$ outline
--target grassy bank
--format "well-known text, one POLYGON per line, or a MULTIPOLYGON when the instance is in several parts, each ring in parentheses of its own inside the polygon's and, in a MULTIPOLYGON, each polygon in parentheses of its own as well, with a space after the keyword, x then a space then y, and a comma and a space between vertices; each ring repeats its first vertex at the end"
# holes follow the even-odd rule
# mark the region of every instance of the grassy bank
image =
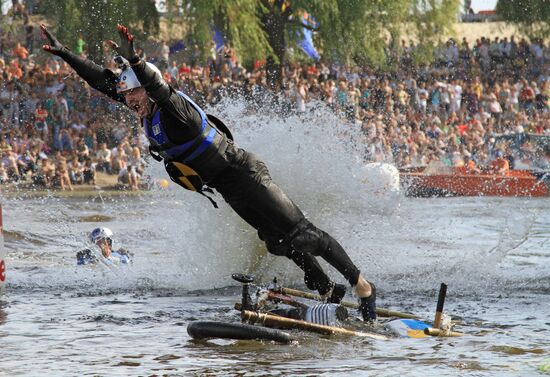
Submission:
POLYGON ((145 195, 150 191, 144 188, 136 191, 131 190, 117 183, 117 176, 98 172, 96 175, 96 185, 91 185, 87 184, 73 185, 73 190, 62 190, 58 188, 52 188, 48 189, 43 187, 37 187, 32 185, 28 182, 11 183, 0 186, 0 190, 3 197, 14 198, 55 197, 66 198, 92 198, 121 197, 145 195))

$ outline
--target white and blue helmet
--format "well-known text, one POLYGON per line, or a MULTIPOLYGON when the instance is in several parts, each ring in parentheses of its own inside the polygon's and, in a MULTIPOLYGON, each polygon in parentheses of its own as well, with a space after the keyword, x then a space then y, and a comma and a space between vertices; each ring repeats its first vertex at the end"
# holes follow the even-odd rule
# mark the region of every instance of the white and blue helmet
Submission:
POLYGON ((112 245, 112 239, 113 233, 109 228, 103 227, 100 227, 93 229, 89 236, 91 242, 95 244, 102 239, 106 239, 111 247, 112 245))
MULTIPOLYGON (((129 63, 126 59, 120 56, 115 57, 115 61, 122 70, 117 82, 116 89, 117 93, 121 93, 132 89, 141 87, 142 86, 129 63)), ((146 62, 147 66, 154 70, 161 78, 162 76, 160 70, 154 65, 152 63, 146 62)))

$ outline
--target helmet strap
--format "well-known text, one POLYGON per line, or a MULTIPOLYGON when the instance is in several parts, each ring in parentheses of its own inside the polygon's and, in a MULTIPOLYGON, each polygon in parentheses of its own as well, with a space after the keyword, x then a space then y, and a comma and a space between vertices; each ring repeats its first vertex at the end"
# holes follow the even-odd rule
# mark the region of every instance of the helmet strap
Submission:
POLYGON ((146 97, 148 98, 148 112, 147 117, 150 117, 154 115, 158 108, 158 106, 150 97, 146 97))

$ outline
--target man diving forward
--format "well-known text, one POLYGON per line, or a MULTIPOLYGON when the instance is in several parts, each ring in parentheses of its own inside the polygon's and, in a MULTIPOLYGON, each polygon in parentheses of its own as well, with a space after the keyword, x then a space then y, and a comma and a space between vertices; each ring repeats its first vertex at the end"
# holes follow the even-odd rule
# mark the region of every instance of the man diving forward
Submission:
POLYGON ((299 208, 272 180, 266 165, 255 155, 237 146, 224 123, 203 111, 190 97, 167 84, 155 66, 142 60, 134 51, 134 38, 125 26, 118 25, 117 29, 121 40, 119 45, 110 40, 111 45, 128 64, 119 76, 87 59, 78 56, 67 49, 44 26, 40 26, 49 42, 42 49, 64 59, 89 85, 132 109, 139 117, 150 144, 149 148, 153 158, 163 163, 170 178, 184 188, 206 195, 205 191, 215 189, 240 217, 256 229, 260 238, 265 242, 270 253, 289 258, 305 272, 304 281, 309 289, 316 290, 330 302, 339 302, 345 294, 345 288, 329 279, 315 257, 320 256, 340 272, 355 290, 360 302, 360 311, 365 321, 376 320, 376 288, 366 280, 337 241, 307 220, 299 208))

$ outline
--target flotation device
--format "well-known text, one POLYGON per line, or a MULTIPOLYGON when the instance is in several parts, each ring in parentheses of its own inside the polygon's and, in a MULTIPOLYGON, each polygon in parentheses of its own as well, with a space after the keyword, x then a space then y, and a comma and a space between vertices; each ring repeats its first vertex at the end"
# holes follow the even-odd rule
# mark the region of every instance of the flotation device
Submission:
POLYGON ((295 339, 289 334, 280 330, 246 324, 240 323, 227 323, 215 321, 193 321, 188 324, 187 329, 188 334, 193 338, 198 339, 216 338, 237 339, 250 340, 254 339, 269 340, 284 343, 290 343, 295 339))
POLYGON ((178 162, 186 164, 193 160, 213 147, 218 147, 214 141, 216 134, 223 135, 232 140, 232 136, 229 130, 222 121, 212 115, 208 115, 190 98, 182 92, 178 91, 176 93, 192 105, 199 114, 201 118, 201 128, 198 135, 194 138, 184 143, 176 144, 170 141, 161 122, 160 115, 160 108, 155 113, 151 121, 144 119, 143 122, 144 128, 150 144, 149 148, 152 156, 159 161, 162 159, 170 161, 177 160, 178 162))
POLYGON ((225 138, 233 140, 232 134, 223 122, 211 114, 207 114, 189 97, 180 91, 176 91, 177 94, 191 104, 199 114, 201 118, 201 128, 198 135, 194 138, 184 143, 178 144, 172 143, 168 137, 161 122, 160 115, 160 108, 155 113, 151 121, 144 119, 143 124, 145 131, 150 143, 149 149, 152 157, 159 161, 164 161, 165 168, 172 181, 184 188, 199 193, 209 199, 215 208, 219 208, 212 198, 204 193, 214 191, 207 187, 198 173, 187 164, 201 155, 208 153, 218 149, 225 138), (216 135, 222 136, 216 139, 216 135))

